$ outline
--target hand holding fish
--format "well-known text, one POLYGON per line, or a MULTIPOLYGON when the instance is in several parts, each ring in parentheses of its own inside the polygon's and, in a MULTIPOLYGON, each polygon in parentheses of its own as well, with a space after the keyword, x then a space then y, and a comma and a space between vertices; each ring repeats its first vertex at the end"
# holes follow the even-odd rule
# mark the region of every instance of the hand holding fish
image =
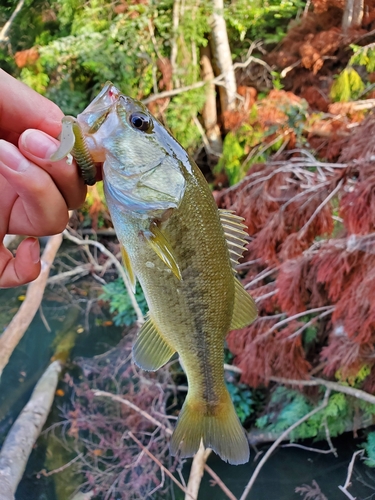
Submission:
MULTIPOLYGON (((87 189, 78 174, 75 164, 67 165, 65 160, 54 163, 50 163, 50 157, 58 147, 59 141, 55 138, 60 132, 63 113, 56 105, 1 70, 0 71, 0 241, 1 243, 6 233, 33 236, 45 236, 57 233, 63 230, 68 220, 68 209, 75 208, 83 203, 87 189)), ((39 243, 35 238, 27 238, 19 246, 16 257, 0 243, 0 247, 0 287, 4 288, 21 285, 35 279, 40 272, 39 243)))

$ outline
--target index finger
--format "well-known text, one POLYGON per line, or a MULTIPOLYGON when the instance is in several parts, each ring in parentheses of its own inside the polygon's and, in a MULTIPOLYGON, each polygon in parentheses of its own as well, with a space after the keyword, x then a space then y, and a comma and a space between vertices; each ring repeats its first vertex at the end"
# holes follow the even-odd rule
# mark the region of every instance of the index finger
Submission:
POLYGON ((25 130, 30 128, 39 129, 52 136, 57 137, 61 130, 61 120, 63 114, 59 107, 51 101, 37 93, 26 85, 12 77, 4 71, 0 69, 0 139, 3 138, 17 144, 19 135, 25 130))

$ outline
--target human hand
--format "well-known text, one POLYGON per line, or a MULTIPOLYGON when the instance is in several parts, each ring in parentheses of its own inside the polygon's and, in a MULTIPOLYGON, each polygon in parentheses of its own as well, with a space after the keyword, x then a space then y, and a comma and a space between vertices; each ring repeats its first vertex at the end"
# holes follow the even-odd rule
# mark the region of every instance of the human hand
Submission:
POLYGON ((0 69, 0 289, 24 284, 37 278, 40 272, 40 248, 37 238, 26 238, 19 246, 15 257, 2 243, 5 234, 13 234, 33 236, 45 236, 62 232, 68 221, 68 210, 76 208, 83 203, 86 193, 86 188, 74 162, 71 166, 66 163, 65 159, 54 163, 50 161, 51 155, 57 150, 59 142, 56 138, 60 132, 63 113, 56 105, 0 69))

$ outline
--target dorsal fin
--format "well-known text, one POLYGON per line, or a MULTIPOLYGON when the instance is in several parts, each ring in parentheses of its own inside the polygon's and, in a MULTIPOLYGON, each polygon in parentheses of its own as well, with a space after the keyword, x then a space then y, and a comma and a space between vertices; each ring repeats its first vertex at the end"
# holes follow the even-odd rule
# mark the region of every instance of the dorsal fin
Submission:
POLYGON ((245 247, 247 243, 246 239, 248 236, 245 230, 246 226, 243 223, 244 219, 242 217, 238 216, 231 211, 223 209, 219 209, 219 214, 224 231, 230 256, 231 263, 233 268, 238 265, 238 261, 242 256, 245 250, 245 247))
POLYGON ((129 256, 125 248, 121 243, 120 245, 123 262, 125 268, 131 284, 133 293, 135 294, 136 288, 136 278, 133 270, 131 264, 129 256))

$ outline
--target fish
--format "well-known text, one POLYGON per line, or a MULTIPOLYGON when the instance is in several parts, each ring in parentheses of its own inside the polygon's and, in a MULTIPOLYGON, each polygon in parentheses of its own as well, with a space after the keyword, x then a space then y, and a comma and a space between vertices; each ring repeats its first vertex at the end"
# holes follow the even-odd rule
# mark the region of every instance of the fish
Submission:
MULTIPOLYGON (((179 143, 142 103, 123 94, 111 82, 107 82, 99 94, 77 118, 74 122, 80 129, 88 162, 103 164, 104 192, 115 230, 121 245, 123 262, 134 290, 138 279, 144 292, 149 308, 148 318, 141 328, 132 348, 133 361, 142 369, 154 371, 165 365, 177 352, 188 379, 188 392, 171 438, 170 449, 172 455, 178 454, 183 458, 193 456, 199 449, 201 442, 231 464, 243 464, 249 460, 249 444, 244 430, 237 415, 224 380, 224 342, 228 331, 250 325, 257 316, 257 309, 254 301, 241 284, 234 269, 245 250, 246 234, 243 219, 231 211, 218 209, 210 189, 200 169, 179 143)), ((68 126, 56 157, 60 158, 72 150, 74 141, 68 126)))

